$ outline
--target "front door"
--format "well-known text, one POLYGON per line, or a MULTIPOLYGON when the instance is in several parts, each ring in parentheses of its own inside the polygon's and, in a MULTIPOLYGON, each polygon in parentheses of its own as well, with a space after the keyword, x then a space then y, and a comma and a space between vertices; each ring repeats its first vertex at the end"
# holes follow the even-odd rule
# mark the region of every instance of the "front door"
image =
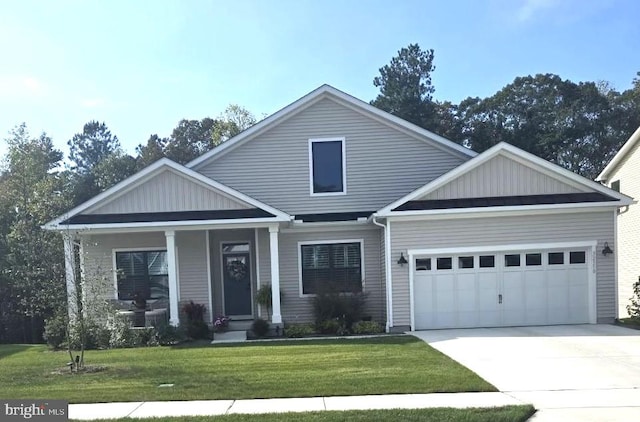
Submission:
POLYGON ((226 243, 222 245, 224 299, 225 307, 225 312, 227 316, 244 316, 250 318, 252 314, 251 270, 250 249, 248 243, 226 243))

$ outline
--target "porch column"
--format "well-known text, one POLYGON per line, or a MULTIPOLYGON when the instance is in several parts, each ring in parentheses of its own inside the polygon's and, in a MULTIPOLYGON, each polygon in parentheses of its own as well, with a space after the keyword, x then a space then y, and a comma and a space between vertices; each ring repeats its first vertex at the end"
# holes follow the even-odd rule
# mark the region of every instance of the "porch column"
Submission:
POLYGON ((68 308, 68 315, 70 320, 75 319, 78 311, 78 303, 76 283, 76 263, 74 251, 73 237, 68 234, 63 234, 65 262, 65 275, 67 292, 68 308))
POLYGON ((280 297, 279 263, 279 253, 278 238, 279 226, 269 226, 270 242, 271 275, 272 301, 272 316, 271 320, 272 324, 282 324, 280 297))
POLYGON ((175 231, 165 231, 166 245, 167 252, 168 272, 169 296, 169 314, 170 318, 169 321, 172 326, 177 326, 179 322, 178 289, 177 280, 176 252, 175 247, 175 231))

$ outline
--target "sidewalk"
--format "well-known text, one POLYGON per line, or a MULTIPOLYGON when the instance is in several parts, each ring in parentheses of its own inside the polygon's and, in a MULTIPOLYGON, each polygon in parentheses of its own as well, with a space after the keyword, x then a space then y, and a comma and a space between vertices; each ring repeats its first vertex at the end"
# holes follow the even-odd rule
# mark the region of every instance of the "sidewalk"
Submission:
POLYGON ((69 409, 69 419, 94 420, 129 417, 140 418, 171 416, 211 416, 240 413, 252 414, 317 411, 332 410, 340 411, 349 410, 386 409, 401 408, 410 409, 444 407, 462 408, 477 407, 492 407, 523 404, 524 403, 504 393, 496 392, 480 392, 476 393, 451 393, 345 396, 300 398, 286 398, 230 400, 182 401, 105 403, 89 404, 70 404, 69 409))

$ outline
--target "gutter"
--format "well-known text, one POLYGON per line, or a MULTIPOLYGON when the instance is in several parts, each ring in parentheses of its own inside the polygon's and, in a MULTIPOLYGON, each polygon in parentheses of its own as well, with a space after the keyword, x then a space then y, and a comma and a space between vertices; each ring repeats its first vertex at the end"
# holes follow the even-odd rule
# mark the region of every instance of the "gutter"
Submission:
POLYGON ((393 310, 392 299, 392 280, 390 264, 391 249, 390 234, 390 230, 389 221, 385 224, 380 223, 375 219, 379 217, 375 212, 371 218, 372 223, 383 228, 385 239, 385 271, 386 293, 386 303, 387 319, 385 327, 385 332, 390 332, 390 330, 393 326, 393 319, 392 314, 393 310))

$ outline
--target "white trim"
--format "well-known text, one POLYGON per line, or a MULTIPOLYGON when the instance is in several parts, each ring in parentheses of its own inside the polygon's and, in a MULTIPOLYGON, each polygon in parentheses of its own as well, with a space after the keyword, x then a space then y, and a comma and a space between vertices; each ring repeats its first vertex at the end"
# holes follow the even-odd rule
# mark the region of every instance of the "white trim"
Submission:
POLYGON ((164 157, 151 165, 87 201, 72 209, 66 213, 47 223, 43 227, 46 229, 56 230, 61 228, 83 226, 85 225, 61 225, 60 223, 90 208, 95 205, 108 199, 115 195, 121 195, 140 185, 156 174, 167 168, 203 184, 208 187, 229 195, 232 199, 252 205, 274 215, 276 219, 284 221, 289 221, 291 217, 287 214, 275 208, 261 202, 247 195, 211 179, 186 167, 172 161, 164 157))
MULTIPOLYGON (((83 230, 79 230, 75 233, 80 236, 86 235, 109 234, 122 234, 160 232, 165 230, 184 231, 190 231, 211 230, 213 231, 239 229, 263 228, 267 228, 274 223, 272 221, 253 224, 199 224, 192 226, 178 226, 174 225, 162 226, 128 227, 113 227, 115 228, 104 227, 96 228, 83 226, 83 230)), ((65 233, 67 230, 59 230, 60 233, 65 233)))
POLYGON ((388 262, 389 269, 388 290, 389 310, 389 314, 388 319, 390 328, 394 327, 393 302, 393 274, 392 276, 393 271, 392 268, 393 262, 391 259, 392 247, 391 243, 392 239, 391 232, 391 221, 387 219, 387 238, 388 242, 385 240, 385 245, 387 249, 386 255, 386 259, 388 262))
MULTIPOLYGON (((252 241, 248 240, 219 240, 220 258, 220 266, 221 286, 222 300, 223 314, 227 316, 231 316, 226 314, 226 297, 224 291, 224 286, 225 282, 224 275, 224 258, 225 254, 224 250, 224 246, 228 244, 236 244, 234 245, 248 244, 248 249, 250 274, 250 290, 251 314, 232 315, 237 318, 254 318, 254 299, 253 282, 254 275, 252 269, 252 259, 253 255, 251 251, 252 249, 252 241)), ((245 253, 243 252, 230 252, 231 255, 236 254, 245 253)))
POLYGON ((429 141, 466 156, 473 157, 477 154, 473 151, 393 115, 383 111, 369 104, 331 86, 325 84, 283 108, 234 137, 206 153, 186 164, 187 168, 194 168, 214 157, 220 156, 246 141, 251 139, 283 120, 325 97, 332 97, 342 101, 354 108, 375 118, 388 126, 399 127, 429 141))
POLYGON ((146 247, 133 247, 129 248, 125 247, 121 248, 111 248, 112 260, 112 272, 114 292, 114 299, 121 301, 118 297, 117 272, 117 266, 116 253, 121 252, 167 252, 166 245, 155 247, 154 246, 146 247))
POLYGON ((347 195, 347 180, 346 176, 347 172, 346 163, 346 141, 345 137, 334 137, 332 138, 312 138, 308 139, 308 159, 310 196, 314 197, 331 196, 347 195), (314 192, 313 165, 313 143, 322 143, 324 142, 341 142, 342 175, 342 191, 336 192, 320 192, 318 193, 314 192))
POLYGON ((179 287, 178 282, 177 251, 175 235, 175 231, 164 231, 166 245, 168 268, 169 305, 169 320, 171 325, 175 326, 179 326, 179 287))
POLYGON ((252 228, 254 224, 260 224, 265 223, 265 227, 270 223, 284 221, 290 221, 269 217, 271 218, 237 219, 212 220, 175 221, 159 222, 116 223, 86 224, 80 224, 59 226, 55 230, 69 229, 81 231, 85 231, 99 229, 136 228, 153 228, 157 231, 166 230, 177 228, 188 230, 190 229, 197 230, 207 226, 224 226, 238 224, 243 224, 252 228))
POLYGON ((270 256, 271 274, 272 298, 272 307, 271 324, 282 324, 280 288, 280 266, 279 243, 279 225, 274 225, 269 227, 270 256))
MULTIPOLYGON (((254 228, 255 251, 256 259, 255 257, 256 277, 256 295, 260 288, 260 267, 259 244, 259 240, 258 229, 254 228)), ((258 303, 257 307, 257 314, 258 318, 261 318, 261 307, 258 303)))
POLYGON ((434 191, 493 158, 498 155, 502 155, 509 159, 515 160, 525 165, 543 173, 550 177, 575 187, 599 192, 619 200, 618 205, 629 205, 633 200, 629 197, 585 178, 507 143, 501 142, 481 154, 399 199, 384 207, 376 213, 380 216, 392 215, 394 209, 409 201, 414 200, 434 191))
POLYGON ((614 224, 613 236, 614 236, 613 246, 614 272, 614 285, 615 301, 614 299, 615 307, 615 319, 620 318, 619 299, 619 285, 618 270, 619 266, 618 261, 619 254, 618 235, 618 210, 614 210, 613 214, 614 224))
POLYGON ((299 297, 302 298, 315 297, 315 294, 303 294, 302 269, 302 260, 301 247, 305 245, 335 244, 358 243, 360 244, 360 254, 361 274, 362 292, 365 293, 365 262, 364 257, 365 251, 364 238, 359 239, 348 239, 326 240, 299 241, 297 244, 298 266, 298 275, 299 281, 298 285, 299 289, 299 297))
POLYGON ((205 230, 205 240, 206 244, 205 246, 206 250, 207 270, 208 294, 210 321, 212 325, 214 320, 213 305, 212 281, 211 262, 210 237, 209 230, 205 230))
POLYGON ((294 220, 292 226, 281 229, 282 232, 294 233, 313 232, 339 231, 346 230, 367 230, 376 229, 376 227, 369 223, 367 219, 363 220, 353 221, 320 222, 309 222, 305 223, 298 220, 294 220))
POLYGON ((440 255, 457 255, 467 253, 472 254, 496 252, 521 252, 529 250, 564 250, 572 248, 587 248, 587 255, 591 255, 591 259, 586 258, 587 269, 588 273, 588 284, 589 322, 593 324, 597 323, 597 288, 596 271, 597 241, 564 242, 531 244, 514 244, 470 246, 460 247, 419 249, 410 249, 407 251, 409 263, 410 322, 410 327, 411 331, 415 331, 415 305, 414 288, 415 258, 419 256, 440 255))
POLYGON ((608 177, 610 174, 625 157, 627 153, 631 150, 640 139, 640 126, 629 138, 597 177, 595 181, 600 181, 608 183, 608 177))

